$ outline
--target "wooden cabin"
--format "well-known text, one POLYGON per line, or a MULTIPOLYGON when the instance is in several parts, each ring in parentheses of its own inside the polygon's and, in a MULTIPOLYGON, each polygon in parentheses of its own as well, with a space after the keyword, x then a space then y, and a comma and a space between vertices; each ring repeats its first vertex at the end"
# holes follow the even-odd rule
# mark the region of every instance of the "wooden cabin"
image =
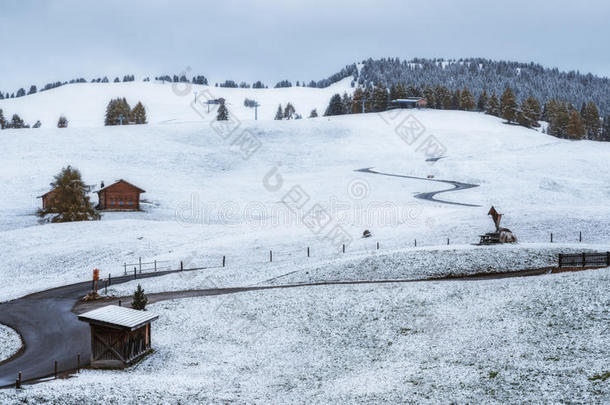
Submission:
POLYGON ((427 107, 427 99, 420 97, 407 97, 409 98, 391 100, 390 104, 390 108, 423 108, 427 107))
POLYGON ((42 199, 42 209, 44 210, 48 208, 50 202, 53 201, 54 196, 56 192, 56 189, 53 189, 38 197, 42 199))
POLYGON ((159 317, 149 312, 136 310, 129 308, 110 305, 78 315, 79 320, 89 323, 91 336, 91 368, 124 368, 139 360, 151 351, 151 323, 159 317))
POLYGON ((97 209, 102 210, 110 210, 135 211, 140 209, 140 194, 145 192, 145 191, 121 179, 110 185, 104 187, 102 182, 102 188, 96 191, 99 201, 97 209))

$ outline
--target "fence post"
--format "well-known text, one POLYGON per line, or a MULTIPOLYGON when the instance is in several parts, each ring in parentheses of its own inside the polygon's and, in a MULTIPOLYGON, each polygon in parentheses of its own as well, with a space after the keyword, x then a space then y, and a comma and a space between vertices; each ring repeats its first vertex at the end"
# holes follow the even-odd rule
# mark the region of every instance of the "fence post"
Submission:
POLYGON ((579 242, 582 242, 582 231, 579 231, 579 242))
POLYGON ((127 276, 127 269, 126 271, 127 265, 125 261, 124 264, 124 275, 127 276))
POLYGON ((310 257, 310 247, 307 247, 307 257, 310 257))
POLYGON ((183 271, 184 269, 183 265, 183 261, 180 261, 180 270, 183 271))
POLYGON ((450 240, 451 239, 447 238, 447 245, 450 245, 450 240))
POLYGON ((77 373, 80 373, 80 354, 81 353, 77 354, 77 373))
POLYGON ((560 269, 562 266, 562 261, 563 255, 561 253, 558 256, 558 260, 559 262, 558 265, 560 269))
POLYGON ((143 258, 139 257, 139 271, 141 274, 142 270, 142 259, 143 258))
POLYGON ((120 308, 122 306, 122 302, 119 298, 118 305, 120 308))
POLYGON ((270 250, 269 253, 269 261, 271 262, 273 261, 273 257, 272 250, 270 250))
POLYGON ((226 264, 226 256, 223 255, 222 262, 222 267, 224 268, 226 264))
POLYGON ((57 360, 55 360, 54 363, 54 378, 57 379, 57 372, 58 374, 57 369, 58 369, 57 364, 57 360))
POLYGON ((109 273, 108 280, 108 285, 112 284, 111 283, 111 273, 109 273))
POLYGON ((345 244, 343 244, 342 247, 342 252, 345 253, 345 244))
POLYGON ((550 236, 550 243, 553 243, 553 234, 551 231, 550 236))
POLYGON ((417 247, 417 241, 418 240, 414 239, 414 246, 417 247))
POLYGON ((379 250, 379 245, 380 247, 378 240, 376 244, 376 249, 379 250))
POLYGON ((156 273, 157 269, 157 260, 154 260, 154 270, 156 273))

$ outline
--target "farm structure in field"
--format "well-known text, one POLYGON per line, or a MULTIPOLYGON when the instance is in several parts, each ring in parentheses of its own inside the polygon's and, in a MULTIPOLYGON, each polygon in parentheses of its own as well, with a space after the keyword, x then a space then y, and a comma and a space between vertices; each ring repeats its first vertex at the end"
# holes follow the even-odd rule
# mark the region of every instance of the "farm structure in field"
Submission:
POLYGON ((110 185, 104 187, 102 182, 102 188, 96 191, 98 195, 99 201, 97 208, 99 210, 110 210, 135 211, 140 209, 140 194, 146 192, 138 187, 131 184, 124 180, 121 179, 110 185))
POLYGON ((408 97, 410 98, 399 99, 395 99, 390 101, 390 109, 399 108, 423 108, 427 107, 427 99, 420 97, 408 97))
POLYGON ((140 359, 151 351, 151 323, 159 317, 149 312, 111 305, 110 305, 78 315, 79 320, 89 323, 91 336, 91 368, 123 368, 132 364, 140 359))

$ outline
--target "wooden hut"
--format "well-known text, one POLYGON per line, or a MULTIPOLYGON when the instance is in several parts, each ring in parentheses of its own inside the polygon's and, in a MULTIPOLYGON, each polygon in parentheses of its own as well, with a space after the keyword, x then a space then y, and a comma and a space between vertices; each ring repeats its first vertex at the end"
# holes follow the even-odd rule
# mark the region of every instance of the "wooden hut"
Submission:
POLYGON ((140 359, 151 351, 151 323, 159 316, 146 311, 142 311, 111 305, 80 314, 77 319, 89 323, 91 335, 91 368, 123 368, 132 364, 140 359))
POLYGON ((38 197, 42 199, 42 208, 43 210, 48 208, 50 202, 52 202, 56 193, 56 189, 53 189, 38 197))
POLYGON ((390 109, 395 108, 423 108, 427 107, 427 99, 420 97, 409 97, 402 99, 395 99, 390 101, 390 109))
POLYGON ((104 186, 95 192, 98 194, 99 202, 97 208, 100 210, 136 211, 140 209, 139 203, 140 201, 140 194, 145 192, 145 191, 121 179, 108 186, 104 186))

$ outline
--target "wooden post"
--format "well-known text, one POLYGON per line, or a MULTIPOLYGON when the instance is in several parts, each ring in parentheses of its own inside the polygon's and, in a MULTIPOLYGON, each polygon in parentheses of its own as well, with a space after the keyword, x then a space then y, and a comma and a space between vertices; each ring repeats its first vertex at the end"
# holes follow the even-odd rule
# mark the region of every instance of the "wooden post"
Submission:
POLYGON ((450 245, 450 240, 451 239, 447 238, 447 245, 450 245))
POLYGON ((418 240, 414 239, 414 246, 417 247, 417 241, 418 240))
POLYGON ((142 259, 143 258, 139 257, 139 271, 141 274, 142 270, 142 259))
POLYGON ((579 231, 579 242, 582 242, 582 233, 583 232, 579 231))
POLYGON ((269 257, 271 263, 273 261, 273 257, 272 250, 269 251, 269 257))
POLYGON ((345 244, 343 244, 342 247, 342 252, 345 253, 345 244))
POLYGON ((108 285, 112 284, 111 283, 111 273, 109 273, 108 280, 108 285))
POLYGON ((58 369, 57 359, 56 361, 55 359, 54 364, 54 378, 57 379, 58 369))
POLYGON ((20 389, 22 388, 21 384, 22 380, 22 373, 21 370, 18 374, 18 378, 16 380, 16 385, 15 383, 16 389, 20 389))
POLYGON ((122 306, 122 302, 119 298, 118 305, 120 308, 122 306))
POLYGON ((310 247, 307 247, 307 257, 310 257, 310 247))
POLYGON ((125 277, 127 274, 127 270, 126 269, 127 265, 125 261, 124 266, 124 273, 125 277))
POLYGON ((154 260, 154 270, 156 273, 157 269, 157 260, 154 260))
POLYGON ((80 373, 80 354, 81 353, 77 354, 77 373, 80 373))
POLYGON ((134 280, 137 279, 137 270, 135 266, 134 269, 134 280))
POLYGON ((183 265, 183 261, 180 261, 180 270, 183 271, 184 269, 183 265))
POLYGON ((550 236, 550 242, 553 243, 553 234, 551 231, 550 236))
POLYGON ((226 256, 223 255, 222 262, 222 267, 224 268, 226 264, 226 256))
POLYGON ((376 249, 379 250, 380 245, 378 241, 376 243, 376 249))

